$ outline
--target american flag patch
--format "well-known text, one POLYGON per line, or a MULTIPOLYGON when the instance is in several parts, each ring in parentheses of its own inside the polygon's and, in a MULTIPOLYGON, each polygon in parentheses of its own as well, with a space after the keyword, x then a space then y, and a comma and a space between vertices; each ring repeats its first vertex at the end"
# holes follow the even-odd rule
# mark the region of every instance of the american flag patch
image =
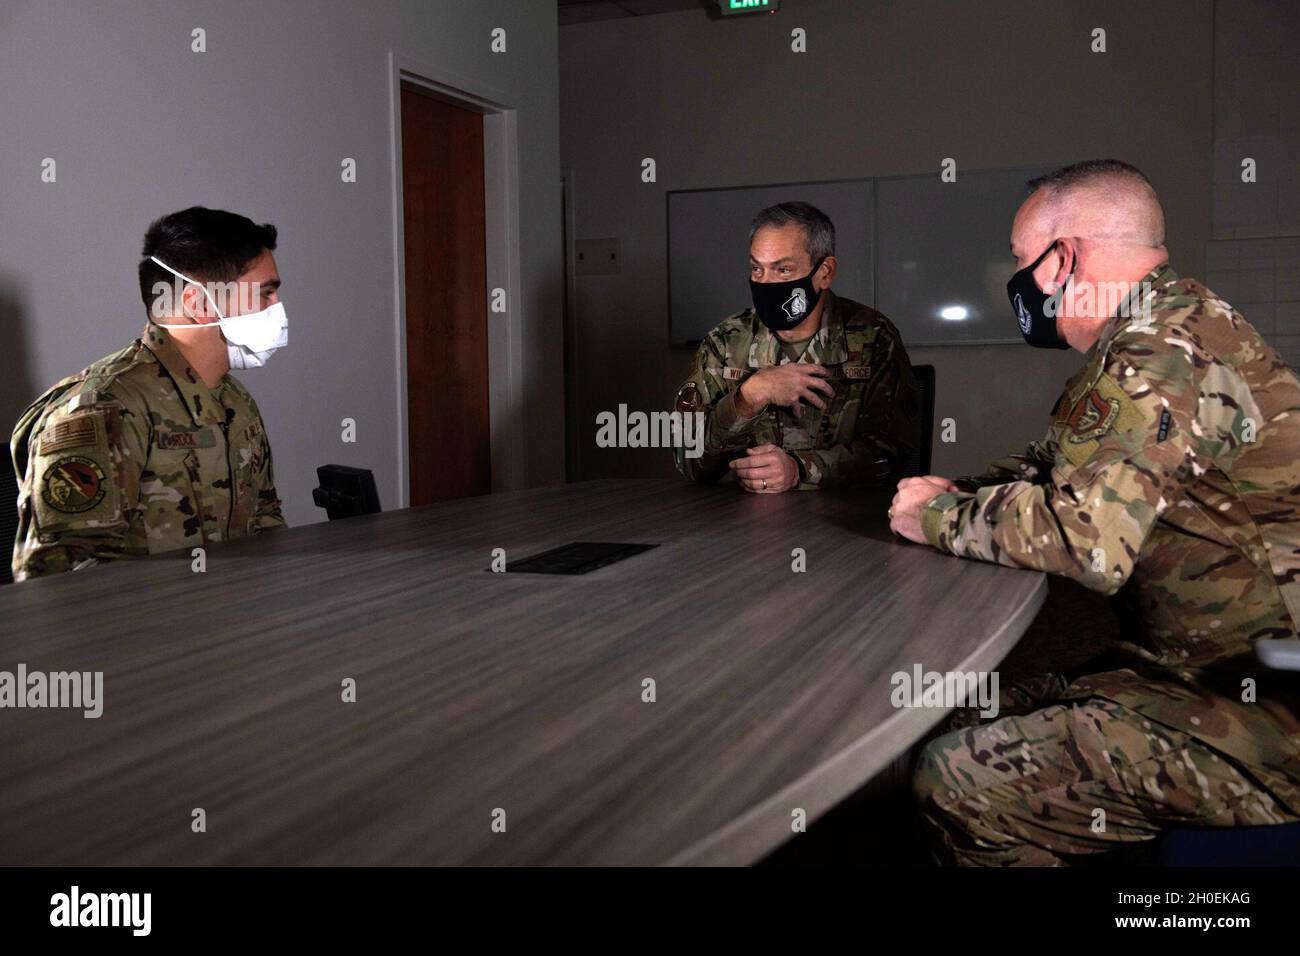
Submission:
POLYGON ((79 415, 61 419, 45 430, 40 441, 39 454, 44 455, 68 448, 92 446, 97 443, 98 433, 98 416, 90 415, 79 415))

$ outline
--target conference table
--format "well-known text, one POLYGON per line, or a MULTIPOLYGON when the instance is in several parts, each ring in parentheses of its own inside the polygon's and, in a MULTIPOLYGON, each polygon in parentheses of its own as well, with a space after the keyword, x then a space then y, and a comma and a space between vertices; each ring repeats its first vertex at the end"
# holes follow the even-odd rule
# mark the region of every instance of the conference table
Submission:
POLYGON ((893 674, 994 670, 1031 621, 1047 593, 1044 575, 956 559, 893 537, 883 517, 889 494, 858 491, 749 495, 730 487, 650 479, 593 481, 485 496, 293 528, 206 547, 202 571, 188 550, 0 587, 0 670, 103 672, 102 716, 67 708, 0 708, 0 864, 129 865, 546 865, 749 864, 797 835, 796 819, 814 820, 913 747, 947 712, 944 708, 896 706, 893 674), (570 542, 640 543, 656 546, 582 575, 519 573, 499 568, 570 542))

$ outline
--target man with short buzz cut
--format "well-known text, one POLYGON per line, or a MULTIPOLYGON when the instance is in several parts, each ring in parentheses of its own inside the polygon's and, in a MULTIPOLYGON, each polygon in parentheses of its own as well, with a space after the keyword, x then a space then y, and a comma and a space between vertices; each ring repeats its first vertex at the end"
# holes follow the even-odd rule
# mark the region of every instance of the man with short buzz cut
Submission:
POLYGON ((1300 706, 1292 685, 1253 662, 1256 641, 1295 637, 1300 616, 1300 380, 1239 312, 1195 280, 1178 276, 1166 259, 1163 210, 1147 178, 1127 163, 1104 160, 1076 164, 1034 181, 1013 225, 1010 245, 1020 267, 1008 284, 1008 296, 1029 344, 1084 352, 1083 366, 1065 386, 1046 437, 973 478, 922 477, 901 481, 890 512, 895 533, 959 556, 1068 576, 1101 593, 1119 596, 1125 633, 1102 672, 1058 680, 1032 711, 942 735, 925 746, 913 781, 923 807, 956 862, 975 865, 1058 865, 1123 844, 1153 840, 1164 828, 1268 825, 1300 819, 1300 706))
POLYGON ((150 317, 139 339, 51 387, 22 414, 12 436, 11 453, 19 483, 19 525, 11 566, 16 580, 245 536, 285 526, 273 476, 270 445, 257 403, 228 371, 262 366, 287 340, 287 322, 279 297, 280 279, 274 258, 277 228, 225 211, 194 207, 160 218, 147 230, 138 271, 140 291, 150 317))
POLYGON ((745 492, 766 494, 880 482, 900 476, 919 445, 921 421, 919 389, 899 333, 882 313, 831 292, 837 266, 833 223, 824 213, 805 202, 786 202, 760 211, 751 224, 749 264, 753 308, 733 315, 714 328, 701 343, 689 377, 676 393, 675 412, 704 415, 703 455, 689 458, 684 447, 675 448, 676 467, 685 477, 700 483, 734 479, 745 492))

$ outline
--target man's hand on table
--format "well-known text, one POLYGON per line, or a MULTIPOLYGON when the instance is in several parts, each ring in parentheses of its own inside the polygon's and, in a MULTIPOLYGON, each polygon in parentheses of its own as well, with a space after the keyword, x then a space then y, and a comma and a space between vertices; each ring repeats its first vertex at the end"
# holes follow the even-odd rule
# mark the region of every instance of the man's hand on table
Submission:
POLYGON ((922 528, 921 516, 926 504, 940 493, 960 490, 951 480, 939 476, 906 477, 898 483, 898 489, 889 509, 890 527, 893 532, 916 543, 928 544, 922 528))
POLYGON ((776 445, 770 443, 746 449, 746 457, 733 460, 728 465, 736 474, 740 485, 744 490, 754 493, 780 493, 795 487, 800 479, 799 467, 793 458, 776 445))

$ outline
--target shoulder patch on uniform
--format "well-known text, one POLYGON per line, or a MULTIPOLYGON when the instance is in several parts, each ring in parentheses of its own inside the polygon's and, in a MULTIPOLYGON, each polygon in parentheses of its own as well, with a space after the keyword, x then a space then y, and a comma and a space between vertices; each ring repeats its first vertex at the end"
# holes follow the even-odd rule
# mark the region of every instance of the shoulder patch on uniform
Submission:
POLYGON ((1102 375, 1093 386, 1076 401, 1066 417, 1066 440, 1075 444, 1081 444, 1097 440, 1117 426, 1122 432, 1139 423, 1140 414, 1127 394, 1109 375, 1102 375))
POLYGON ((1123 433, 1142 424, 1142 414, 1133 400, 1109 374, 1102 374, 1093 386, 1076 399, 1066 412, 1062 424, 1060 445, 1062 453, 1077 468, 1091 456, 1106 435, 1112 431, 1123 433))
POLYGON ((699 410, 704 403, 695 382, 689 382, 679 390, 676 402, 676 411, 689 413, 699 410))
POLYGON ((42 432, 39 442, 38 454, 47 455, 64 449, 96 446, 102 438, 103 419, 100 415, 83 413, 69 416, 56 420, 42 432))
POLYGON ((104 498, 107 492, 105 471, 97 462, 89 457, 73 455, 60 458, 49 465, 42 476, 40 492, 45 503, 57 511, 69 514, 78 514, 95 508, 104 498))

